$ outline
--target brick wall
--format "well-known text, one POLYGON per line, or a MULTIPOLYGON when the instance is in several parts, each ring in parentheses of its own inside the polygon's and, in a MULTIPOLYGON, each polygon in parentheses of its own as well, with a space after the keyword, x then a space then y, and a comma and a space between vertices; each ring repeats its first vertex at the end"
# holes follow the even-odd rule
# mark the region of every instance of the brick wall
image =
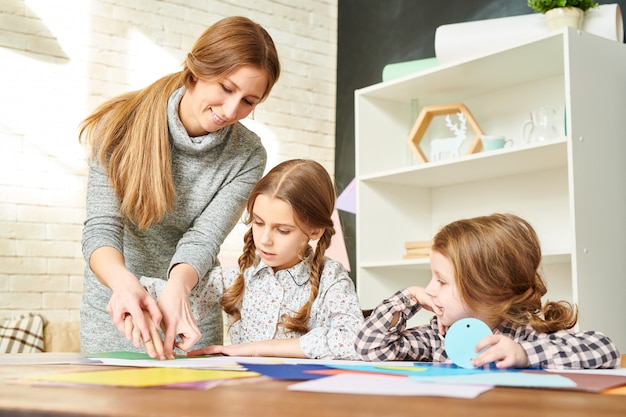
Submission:
MULTIPOLYGON (((0 318, 32 310, 53 321, 78 320, 84 264, 80 244, 84 208, 86 177, 85 149, 77 142, 77 125, 86 115, 105 99, 126 91, 143 87, 163 75, 180 69, 180 64, 196 38, 207 26, 227 15, 244 15, 262 24, 272 35, 279 51, 283 72, 269 99, 258 107, 249 125, 260 132, 269 154, 268 168, 288 158, 303 157, 319 160, 333 175, 334 153, 337 0, 263 0, 246 2, 201 0, 13 0, 0 2, 0 256, 0 318)), ((222 256, 227 260, 238 255, 244 226, 239 224, 223 246, 222 256)))

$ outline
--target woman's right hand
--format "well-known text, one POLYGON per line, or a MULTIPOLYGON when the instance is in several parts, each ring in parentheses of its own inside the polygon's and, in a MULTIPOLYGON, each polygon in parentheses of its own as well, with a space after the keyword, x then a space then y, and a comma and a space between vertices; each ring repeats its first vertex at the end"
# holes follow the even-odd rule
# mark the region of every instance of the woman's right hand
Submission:
POLYGON ((126 327, 126 318, 130 316, 135 326, 140 333, 142 341, 148 341, 152 339, 152 333, 144 315, 145 311, 151 319, 153 324, 158 329, 162 319, 162 314, 155 299, 150 296, 133 274, 128 271, 128 276, 123 278, 119 277, 115 280, 115 284, 111 287, 113 293, 107 306, 107 311, 112 318, 114 324, 119 331, 125 336, 127 340, 134 342, 135 347, 140 348, 141 344, 133 338, 133 332, 126 327))
MULTIPOLYGON (((152 338, 150 330, 144 316, 144 310, 148 313, 156 327, 159 328, 162 320, 162 314, 155 299, 150 296, 140 283, 138 278, 126 268, 124 257, 116 248, 104 246, 95 250, 92 254, 89 261, 90 267, 98 279, 111 290, 112 294, 106 309, 118 331, 124 335, 129 341, 133 341, 132 331, 128 331, 125 324, 127 315, 131 317, 135 327, 137 327, 141 335, 141 340, 147 341, 152 338)), ((137 348, 141 347, 140 343, 134 342, 137 348)))

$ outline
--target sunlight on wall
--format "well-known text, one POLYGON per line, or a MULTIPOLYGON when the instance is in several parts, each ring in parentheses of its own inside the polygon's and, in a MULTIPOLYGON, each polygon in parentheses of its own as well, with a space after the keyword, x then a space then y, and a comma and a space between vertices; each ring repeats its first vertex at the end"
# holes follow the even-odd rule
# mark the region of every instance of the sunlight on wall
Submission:
POLYGON ((251 117, 249 117, 241 120, 241 123, 259 136, 267 152, 267 162, 265 172, 266 173, 273 167, 282 162, 278 159, 280 143, 278 141, 276 134, 272 131, 270 127, 255 120, 251 117))
POLYGON ((143 33, 135 28, 132 28, 129 35, 128 46, 128 65, 129 71, 127 75, 128 79, 129 89, 133 90, 142 88, 162 77, 167 74, 182 70, 182 64, 173 56, 169 54, 156 44, 143 33))
MULTIPOLYGON (((327 113, 313 110, 335 108, 334 88, 328 88, 328 80, 333 78, 335 69, 335 45, 328 34, 336 33, 335 3, 331 0, 295 0, 287 5, 282 1, 266 0, 263 10, 229 1, 214 0, 185 2, 180 0, 0 0, 0 65, 3 76, 0 80, 0 266, 0 317, 26 312, 40 312, 50 321, 77 321, 85 263, 81 249, 82 227, 85 215, 86 149, 77 141, 80 122, 99 105, 115 95, 147 86, 162 76, 181 69, 183 59, 197 37, 208 25, 225 15, 246 15, 262 23, 277 41, 283 72, 271 95, 259 110, 256 119, 243 120, 244 124, 260 136, 268 154, 267 171, 284 159, 295 157, 313 157, 325 162, 330 170, 334 162, 334 120, 329 120, 327 113), (298 69, 305 65, 315 67, 318 77, 308 75, 305 83, 298 69), (285 27, 284 16, 291 16, 300 23, 292 28, 285 27), (296 9, 309 12, 293 14, 296 9), (308 19, 314 11, 317 19, 308 19)), ((224 256, 236 256, 241 252, 242 238, 247 226, 239 223, 223 245, 224 256)))

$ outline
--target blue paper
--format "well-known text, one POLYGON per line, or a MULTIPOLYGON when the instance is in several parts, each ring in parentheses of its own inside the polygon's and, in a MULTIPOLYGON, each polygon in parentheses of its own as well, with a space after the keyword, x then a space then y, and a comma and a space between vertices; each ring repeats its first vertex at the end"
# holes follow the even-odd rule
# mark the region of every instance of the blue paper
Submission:
POLYGON ((328 376, 329 375, 310 373, 306 371, 330 370, 328 366, 316 364, 282 364, 278 363, 264 364, 239 362, 240 365, 244 367, 249 371, 255 372, 278 380, 307 380, 321 378, 328 376))

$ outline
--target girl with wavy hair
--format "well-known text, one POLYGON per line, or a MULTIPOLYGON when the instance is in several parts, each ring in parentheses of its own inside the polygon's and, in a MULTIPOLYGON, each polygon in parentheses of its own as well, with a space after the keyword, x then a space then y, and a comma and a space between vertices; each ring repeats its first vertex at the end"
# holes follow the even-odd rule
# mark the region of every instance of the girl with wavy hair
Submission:
POLYGON ((577 308, 565 301, 541 301, 548 290, 538 270, 542 256, 538 237, 532 226, 525 220, 513 214, 492 214, 453 222, 443 227, 434 237, 430 257, 432 277, 426 288, 414 286, 398 292, 374 309, 359 332, 356 342, 357 353, 363 360, 409 360, 433 362, 451 362, 446 353, 443 337, 452 324, 463 318, 477 318, 486 323, 494 334, 484 337, 475 347, 476 356, 470 361, 473 366, 480 367, 495 363, 496 368, 611 368, 619 366, 620 354, 612 341, 601 333, 593 331, 573 332, 578 316, 577 308), (427 324, 407 329, 407 320, 422 308, 435 312, 435 317, 427 324))

